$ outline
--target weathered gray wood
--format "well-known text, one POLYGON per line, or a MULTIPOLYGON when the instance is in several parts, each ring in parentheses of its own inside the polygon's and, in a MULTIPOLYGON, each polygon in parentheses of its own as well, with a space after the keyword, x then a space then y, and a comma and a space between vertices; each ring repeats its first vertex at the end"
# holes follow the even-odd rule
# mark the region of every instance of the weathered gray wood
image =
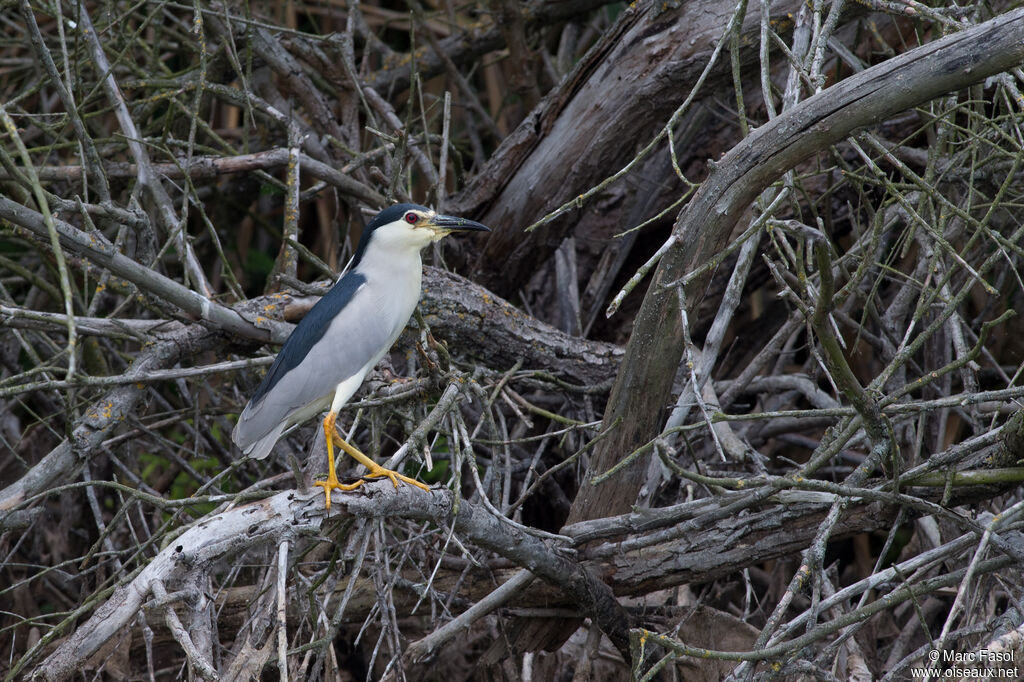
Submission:
MULTIPOLYGON (((474 253, 469 276, 505 297, 516 291, 557 248, 576 221, 572 213, 527 233, 524 228, 608 177, 610 169, 621 169, 681 104, 706 64, 735 9, 733 5, 712 0, 701 0, 663 11, 662 3, 638 3, 627 9, 571 73, 503 143, 490 162, 452 202, 453 210, 476 217, 493 228, 482 251, 474 253)), ((760 16, 752 6, 742 28, 745 44, 756 45, 760 16)), ((708 92, 717 93, 716 84, 729 77, 728 59, 721 59, 708 82, 708 92)), ((799 3, 783 0, 772 3, 773 16, 795 11, 799 3)), ((757 59, 756 49, 745 50, 743 61, 757 59)))
MULTIPOLYGON (((809 544, 836 497, 828 492, 782 491, 769 501, 750 507, 743 515, 729 514, 712 524, 701 524, 699 520, 746 495, 741 493, 682 504, 676 508, 631 514, 601 522, 600 526, 617 526, 618 534, 603 536, 608 543, 580 556, 587 575, 600 577, 619 596, 632 596, 717 579, 770 560, 790 555, 809 544), (654 535, 681 522, 697 524, 693 531, 638 549, 625 547, 619 552, 617 542, 654 535)), ((284 491, 271 497, 212 516, 183 534, 156 556, 131 583, 119 589, 35 671, 35 679, 63 680, 92 653, 133 622, 153 581, 172 583, 238 552, 319 531, 325 518, 319 492, 284 491)), ((547 572, 563 567, 568 573, 536 582, 516 597, 515 607, 575 608, 587 613, 587 600, 579 601, 564 585, 577 569, 544 548, 536 538, 524 536, 480 508, 467 506, 464 500, 455 521, 458 534, 513 560, 513 565, 538 567, 547 572)), ((331 515, 348 514, 356 517, 429 519, 443 526, 452 523, 453 508, 450 490, 435 490, 430 496, 408 486, 395 489, 387 481, 369 483, 358 492, 335 495, 331 515)), ((460 594, 474 602, 493 591, 495 579, 506 580, 514 569, 482 567, 467 571, 457 565, 444 567, 436 575, 433 589, 444 592, 457 586, 460 594)), ((836 539, 889 527, 897 516, 898 506, 864 501, 852 502, 832 536, 836 539)), ((252 600, 259 598, 259 587, 235 587, 218 596, 216 608, 225 625, 246 617, 252 600)), ((377 605, 376 587, 372 579, 360 578, 346 614, 346 622, 359 622, 377 605)), ((416 595, 396 596, 395 607, 404 616, 418 600, 416 595)), ((991 494, 983 487, 960 490, 959 502, 991 494)), ((575 527, 577 543, 588 541, 588 523, 575 527)), ((293 602, 288 611, 299 618, 303 605, 293 602)), ((422 577, 415 570, 406 576, 413 583, 422 577)), ((940 486, 932 495, 942 495, 940 486)))
MULTIPOLYGON (((251 547, 268 545, 318 531, 327 517, 320 491, 286 491, 254 503, 231 509, 195 525, 164 548, 131 582, 119 588, 101 607, 34 670, 31 678, 53 682, 69 678, 108 640, 134 620, 149 597, 153 583, 180 580, 187 572, 204 569, 214 562, 251 547)), ((440 527, 449 527, 481 547, 494 551, 561 589, 580 609, 591 616, 628 659, 627 629, 630 621, 608 587, 583 565, 551 550, 542 539, 525 533, 486 510, 461 499, 457 507, 451 491, 440 488, 427 493, 407 485, 396 489, 387 480, 366 484, 357 492, 335 495, 331 513, 373 518, 401 517, 432 521, 440 527)))
POLYGON ((603 385, 606 391, 621 361, 623 349, 613 344, 574 337, 530 316, 481 286, 453 273, 429 267, 425 269, 423 284, 424 290, 420 306, 426 320, 438 338, 449 340, 452 347, 494 369, 510 368, 517 360, 523 360, 523 369, 537 369, 589 389, 603 385))

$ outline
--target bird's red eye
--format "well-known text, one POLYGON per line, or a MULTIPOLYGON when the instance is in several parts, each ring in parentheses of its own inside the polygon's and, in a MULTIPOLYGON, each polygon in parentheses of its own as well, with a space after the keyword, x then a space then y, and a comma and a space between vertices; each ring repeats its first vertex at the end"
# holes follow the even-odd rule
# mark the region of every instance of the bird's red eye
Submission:
POLYGON ((419 220, 419 216, 415 213, 411 212, 405 213, 405 219, 407 223, 411 224, 415 224, 419 220))

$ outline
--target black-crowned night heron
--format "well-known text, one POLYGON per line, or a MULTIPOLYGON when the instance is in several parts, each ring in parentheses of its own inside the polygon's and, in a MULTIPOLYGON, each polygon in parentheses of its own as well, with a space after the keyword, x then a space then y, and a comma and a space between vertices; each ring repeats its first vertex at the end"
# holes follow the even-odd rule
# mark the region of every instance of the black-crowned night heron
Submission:
POLYGON ((330 508, 332 489, 353 490, 363 483, 341 484, 336 477, 333 445, 338 446, 370 470, 364 478, 388 477, 397 488, 399 479, 429 491, 427 485, 383 467, 343 440, 334 427, 339 409, 354 395, 366 375, 392 347, 413 313, 421 292, 422 264, 420 250, 454 231, 490 231, 487 227, 469 220, 440 214, 416 204, 399 204, 381 211, 364 229, 349 270, 309 312, 294 329, 238 420, 231 437, 247 456, 262 459, 268 454, 285 430, 329 410, 323 421, 328 457, 328 477, 314 484, 325 488, 326 508, 330 508))

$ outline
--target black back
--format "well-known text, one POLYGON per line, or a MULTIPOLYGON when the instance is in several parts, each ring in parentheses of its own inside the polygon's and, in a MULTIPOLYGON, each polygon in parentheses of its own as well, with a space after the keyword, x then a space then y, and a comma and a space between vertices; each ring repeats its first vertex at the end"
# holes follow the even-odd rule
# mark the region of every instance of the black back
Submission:
POLYGON ((366 282, 366 278, 360 274, 350 270, 313 306, 288 337, 268 372, 249 402, 255 405, 270 391, 287 372, 299 365, 313 347, 326 333, 332 320, 352 299, 359 287, 366 282))

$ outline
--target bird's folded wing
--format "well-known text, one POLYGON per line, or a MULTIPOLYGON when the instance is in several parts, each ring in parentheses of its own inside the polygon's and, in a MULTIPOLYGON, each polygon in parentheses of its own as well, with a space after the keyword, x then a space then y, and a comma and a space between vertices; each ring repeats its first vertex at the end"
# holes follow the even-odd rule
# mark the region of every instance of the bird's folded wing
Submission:
POLYGON ((358 375, 359 379, 349 390, 354 393, 366 372, 377 363, 401 331, 386 323, 390 316, 380 314, 380 307, 388 301, 369 295, 362 285, 365 280, 354 272, 339 281, 310 311, 289 337, 258 390, 241 414, 233 433, 233 440, 244 451, 254 456, 257 449, 265 456, 272 444, 264 448, 255 446, 273 434, 274 441, 287 426, 309 418, 328 408, 339 384, 358 375))

